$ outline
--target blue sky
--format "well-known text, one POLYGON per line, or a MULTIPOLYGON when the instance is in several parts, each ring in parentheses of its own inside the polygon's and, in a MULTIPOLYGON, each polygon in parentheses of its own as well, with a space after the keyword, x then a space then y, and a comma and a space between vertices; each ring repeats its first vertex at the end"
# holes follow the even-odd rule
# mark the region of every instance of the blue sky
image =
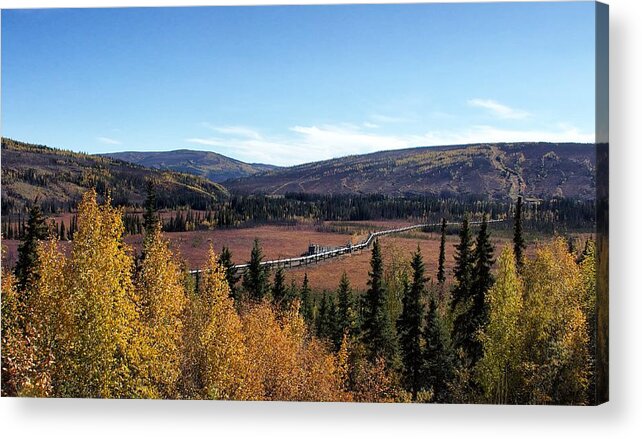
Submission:
POLYGON ((288 165, 359 153, 415 146, 506 141, 594 141, 594 40, 594 3, 588 2, 569 3, 523 3, 159 8, 2 10, 2 135, 20 140, 93 153, 128 150, 165 150, 185 148, 215 151, 245 161, 288 165))

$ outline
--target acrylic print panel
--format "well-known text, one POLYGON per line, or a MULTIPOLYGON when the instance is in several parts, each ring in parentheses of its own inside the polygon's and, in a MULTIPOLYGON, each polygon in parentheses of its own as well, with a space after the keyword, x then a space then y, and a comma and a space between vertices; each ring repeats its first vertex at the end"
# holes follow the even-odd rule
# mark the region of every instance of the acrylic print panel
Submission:
POLYGON ((2 11, 2 395, 22 397, 127 398, 592 405, 608 401, 608 6, 592 2, 510 3, 76 9, 6 9, 2 11))

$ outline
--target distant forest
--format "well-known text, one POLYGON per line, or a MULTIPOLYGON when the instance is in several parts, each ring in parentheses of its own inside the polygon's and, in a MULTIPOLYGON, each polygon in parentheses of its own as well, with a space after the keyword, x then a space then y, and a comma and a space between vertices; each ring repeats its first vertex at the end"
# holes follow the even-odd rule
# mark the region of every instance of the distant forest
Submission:
MULTIPOLYGON (((294 224, 298 222, 394 220, 398 219, 421 223, 437 223, 443 218, 448 220, 461 219, 466 213, 473 219, 480 219, 484 214, 493 219, 509 218, 513 214, 514 204, 508 201, 488 201, 479 196, 438 197, 434 196, 397 198, 380 195, 328 195, 288 194, 284 196, 246 195, 232 195, 227 198, 205 206, 182 206, 176 205, 167 209, 162 225, 165 232, 179 232, 210 229, 220 227, 227 228, 250 227, 262 224, 294 224)), ((524 225, 530 231, 549 234, 584 231, 592 232, 595 224, 595 201, 555 198, 547 200, 535 200, 524 204, 524 225)), ((11 239, 21 237, 25 229, 26 212, 19 211, 2 217, 2 236, 11 239)), ((125 233, 142 234, 143 222, 141 213, 142 205, 129 206, 124 216, 125 233)), ((71 239, 76 226, 74 216, 66 225, 61 220, 57 223, 59 239, 71 239)), ((59 205, 53 212, 74 212, 59 205)), ((510 228, 509 224, 496 224, 495 229, 510 228)), ((157 203, 166 208, 168 203, 157 203)), ((54 213, 46 209, 45 213, 54 213)))

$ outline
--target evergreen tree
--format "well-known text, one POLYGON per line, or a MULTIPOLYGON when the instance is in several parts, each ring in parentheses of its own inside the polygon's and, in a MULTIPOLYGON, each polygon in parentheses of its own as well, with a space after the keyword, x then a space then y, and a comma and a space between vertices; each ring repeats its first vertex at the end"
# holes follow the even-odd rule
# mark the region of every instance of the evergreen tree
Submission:
POLYGON ((445 254, 446 238, 446 228, 447 224, 445 218, 442 218, 440 247, 439 251, 438 268, 437 279, 439 284, 443 286, 445 282, 446 278, 445 273, 445 262, 446 258, 445 254))
POLYGON ((474 252, 475 262, 473 273, 473 301, 470 316, 471 320, 476 322, 475 334, 471 338, 473 342, 469 354, 474 362, 478 361, 482 355, 482 345, 476 334, 487 324, 488 318, 488 310, 486 297, 494 282, 494 277, 491 272, 492 265, 494 264, 493 253, 493 247, 490 241, 490 235, 488 231, 487 217, 484 215, 477 238, 474 252))
POLYGON ((12 240, 14 236, 13 229, 13 225, 12 225, 10 216, 8 216, 6 225, 7 229, 5 236, 7 239, 12 240))
POLYGON ((425 269, 419 246, 412 259, 411 266, 413 273, 412 285, 408 286, 406 281, 405 293, 403 299, 403 307, 402 312, 397 322, 397 328, 399 336, 405 386, 412 394, 413 400, 417 398, 417 394, 421 387, 421 372, 422 367, 421 348, 422 316, 423 312, 422 299, 425 293, 425 269))
MULTIPOLYGON (((453 329, 453 344, 456 349, 461 349, 465 356, 460 358, 469 360, 467 354, 470 346, 475 341, 470 339, 474 336, 474 331, 476 327, 476 322, 469 320, 469 310, 471 306, 472 297, 474 262, 472 247, 472 239, 468 223, 467 216, 463 221, 459 235, 460 241, 456 247, 454 276, 456 283, 452 293, 451 310, 454 316, 453 329)), ((463 365, 466 369, 470 364, 463 365)))
POLYGON ((479 332, 486 324, 488 316, 486 295, 494 281, 491 271, 493 260, 493 249, 487 227, 487 220, 484 216, 477 238, 474 253, 474 264, 472 270, 472 284, 470 290, 470 295, 460 312, 455 319, 455 327, 457 331, 456 345, 463 349, 471 366, 475 365, 483 355, 483 348, 478 336, 479 332))
POLYGON ((291 305, 295 300, 300 299, 300 294, 296 283, 294 279, 291 279, 290 285, 287 290, 287 306, 291 306, 291 305))
POLYGON ((465 303, 471 293, 473 277, 473 264, 472 239, 467 217, 464 217, 459 235, 460 241, 456 247, 454 275, 456 283, 453 290, 451 306, 453 310, 461 303, 465 303))
POLYGON ((243 277, 243 287, 251 299, 256 300, 261 300, 266 296, 269 291, 268 278, 268 268, 260 264, 264 258, 260 243, 258 239, 255 239, 250 258, 249 265, 243 277))
POLYGON ((37 252, 38 241, 48 239, 49 231, 45 219, 37 202, 34 202, 30 209, 28 221, 21 237, 21 243, 18 248, 18 257, 15 269, 16 278, 18 290, 22 291, 26 288, 30 281, 30 277, 37 272, 38 259, 37 252))
POLYGON ((381 252, 381 247, 377 239, 373 246, 371 261, 371 269, 369 273, 368 289, 364 297, 363 339, 365 343, 370 361, 375 361, 379 358, 383 358, 389 366, 395 363, 397 349, 393 324, 387 311, 386 304, 386 296, 385 285, 383 281, 383 262, 381 252))
POLYGON ((59 233, 59 240, 61 240, 61 241, 66 239, 66 234, 64 221, 61 220, 60 224, 59 233))
MULTIPOLYGON (((326 338, 333 342, 333 345, 335 345, 334 337, 337 332, 337 328, 339 324, 337 310, 337 305, 334 296, 328 293, 328 298, 326 318, 326 338)), ((340 343, 336 350, 338 351, 341 345, 340 343)))
POLYGON ((146 189, 146 197, 144 205, 145 211, 143 214, 144 225, 145 233, 146 237, 153 235, 157 224, 159 220, 157 212, 156 191, 155 192, 154 182, 148 179, 146 189))
POLYGON ((239 279, 237 275, 232 260, 232 253, 227 246, 223 246, 219 259, 219 263, 223 268, 225 272, 225 277, 229 287, 230 295, 235 301, 239 301, 239 293, 237 285, 239 279))
POLYGON ((513 244, 515 257, 518 270, 521 270, 524 264, 524 251, 526 247, 525 242, 523 237, 522 222, 522 209, 523 205, 521 196, 519 196, 517 201, 514 218, 514 231, 513 244))
POLYGON ((317 336, 321 338, 328 338, 330 334, 330 327, 329 316, 330 312, 328 300, 326 292, 324 292, 319 306, 318 313, 316 320, 316 328, 317 336))
POLYGON ((341 278, 337 292, 337 297, 338 301, 337 308, 337 328, 335 336, 335 346, 339 346, 343 338, 344 334, 355 335, 357 330, 356 311, 351 286, 347 274, 344 272, 341 278))
POLYGON ((424 348, 422 356, 422 381, 426 389, 432 389, 433 395, 432 401, 441 403, 449 401, 449 392, 448 385, 453 376, 453 357, 450 346, 450 342, 445 325, 439 313, 437 305, 433 297, 430 298, 425 326, 423 333, 424 341, 424 348))
POLYGON ((275 273, 274 280, 272 287, 272 298, 274 303, 279 306, 282 306, 286 305, 287 297, 288 292, 285 283, 285 276, 283 267, 278 267, 275 273))
POLYGON ((313 319, 313 306, 310 288, 309 287, 309 282, 307 273, 305 273, 304 278, 302 285, 301 292, 301 313, 306 322, 311 326, 313 319))

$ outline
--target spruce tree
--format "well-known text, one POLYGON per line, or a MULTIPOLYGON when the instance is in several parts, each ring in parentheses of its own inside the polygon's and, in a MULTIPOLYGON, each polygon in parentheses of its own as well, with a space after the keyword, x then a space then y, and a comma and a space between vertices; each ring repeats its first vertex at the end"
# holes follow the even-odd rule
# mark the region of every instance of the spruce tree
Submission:
POLYGON ((484 216, 482 223, 480 227, 476 241, 474 255, 475 263, 473 271, 473 290, 475 306, 480 307, 485 301, 485 296, 487 292, 494 283, 494 278, 491 272, 491 269, 494 263, 493 255, 494 251, 493 246, 490 240, 490 235, 488 231, 488 225, 486 216, 484 216))
POLYGON ((338 287, 337 294, 338 303, 337 304, 337 328, 335 336, 335 345, 340 346, 343 337, 346 333, 352 336, 356 335, 357 328, 356 319, 356 311, 351 286, 346 272, 344 272, 342 276, 338 287))
POLYGON ((143 214, 143 221, 145 232, 145 236, 153 236, 156 226, 156 224, 160 221, 157 212, 157 208, 156 193, 154 183, 152 180, 148 180, 146 188, 146 197, 144 205, 145 212, 143 214))
POLYGON ((287 297, 288 292, 285 283, 285 276, 283 267, 278 267, 276 271, 274 276, 274 280, 271 291, 272 291, 272 298, 275 305, 282 306, 286 305, 287 297))
POLYGON ((264 258, 260 243, 258 239, 255 239, 250 258, 249 265, 243 277, 243 288, 251 299, 260 301, 266 296, 269 291, 268 278, 268 268, 261 264, 264 258))
POLYGON ((39 241, 47 239, 49 234, 49 230, 42 212, 36 201, 29 210, 29 217, 26 225, 23 229, 23 233, 21 239, 21 243, 18 248, 18 257, 15 269, 17 284, 19 290, 24 290, 30 281, 30 277, 37 272, 38 266, 37 246, 39 241))
POLYGON ((227 246, 223 246, 219 259, 219 263, 223 268, 225 273, 225 277, 229 287, 230 295, 235 301, 240 299, 237 284, 239 279, 236 274, 236 270, 233 263, 232 258, 232 253, 227 246))
POLYGON ((526 247, 525 242, 523 237, 522 220, 522 209, 523 205, 521 196, 519 196, 517 201, 514 218, 514 231, 513 244, 515 257, 518 270, 522 269, 524 261, 524 251, 526 247))
POLYGON ((453 310, 461 303, 465 303, 471 293, 473 274, 472 236, 470 231, 467 217, 464 217, 459 234, 460 243, 456 246, 455 260, 454 277, 456 283, 452 293, 452 298, 451 307, 453 310))
POLYGON ((437 304, 433 297, 431 297, 429 303, 425 326, 423 333, 424 343, 424 347, 422 355, 422 383, 425 389, 432 389, 433 395, 432 402, 449 402, 449 393, 448 384, 452 379, 454 367, 452 352, 450 346, 450 342, 445 325, 439 313, 437 304))
POLYGON ((58 237, 59 240, 61 241, 66 239, 66 234, 64 221, 62 220, 61 219, 60 225, 58 237))
POLYGON ((397 322, 397 329, 399 336, 403 370, 403 376, 406 389, 410 391, 414 401, 421 386, 422 359, 421 353, 422 319, 423 310, 422 299, 425 294, 425 269, 419 246, 412 259, 411 266, 413 273, 412 285, 405 283, 402 312, 397 322))
POLYGON ((483 351, 483 347, 478 337, 478 333, 487 324, 488 314, 486 296, 494 282, 494 278, 491 273, 491 269, 494 262, 493 257, 493 247, 490 241, 490 236, 487 229, 487 221, 486 216, 484 216, 476 241, 474 253, 474 260, 472 294, 470 304, 459 318, 459 320, 466 320, 461 324, 466 324, 468 327, 463 346, 471 363, 474 364, 482 357, 483 351))
POLYGON ((300 299, 300 294, 296 283, 294 279, 291 279, 290 285, 287 289, 287 294, 286 298, 287 302, 287 306, 290 306, 295 300, 300 299))
POLYGON ((305 273, 304 278, 302 285, 301 292, 301 313, 308 325, 311 325, 313 320, 313 305, 311 296, 311 292, 309 286, 309 282, 307 273, 305 273))
POLYGON ((464 218, 459 236, 461 240, 456 247, 454 276, 456 281, 452 294, 451 310, 454 316, 453 329, 453 343, 454 347, 463 351, 467 362, 463 367, 470 367, 470 359, 469 354, 471 349, 475 342, 475 332, 478 322, 471 320, 470 316, 473 299, 474 259, 472 247, 472 239, 468 223, 468 219, 464 218))
POLYGON ((445 282, 446 278, 445 273, 445 262, 446 258, 445 254, 446 238, 446 230, 447 224, 445 218, 442 218, 440 247, 439 251, 438 268, 437 279, 439 284, 443 286, 445 282))
POLYGON ((370 361, 375 361, 379 358, 383 358, 389 366, 395 363, 397 349, 394 329, 386 305, 386 294, 385 285, 383 279, 383 263, 380 244, 376 239, 373 246, 371 261, 371 269, 369 273, 368 289, 364 297, 364 305, 363 338, 370 361))
POLYGON ((336 344, 335 337, 337 333, 337 328, 339 324, 338 318, 337 307, 334 296, 332 294, 328 294, 327 312, 326 323, 326 336, 332 343, 335 347, 337 351, 340 349, 341 343, 336 344))
POLYGON ((320 303, 316 320, 316 332, 318 337, 323 338, 328 338, 330 331, 330 326, 329 317, 330 311, 326 292, 324 292, 320 303))

